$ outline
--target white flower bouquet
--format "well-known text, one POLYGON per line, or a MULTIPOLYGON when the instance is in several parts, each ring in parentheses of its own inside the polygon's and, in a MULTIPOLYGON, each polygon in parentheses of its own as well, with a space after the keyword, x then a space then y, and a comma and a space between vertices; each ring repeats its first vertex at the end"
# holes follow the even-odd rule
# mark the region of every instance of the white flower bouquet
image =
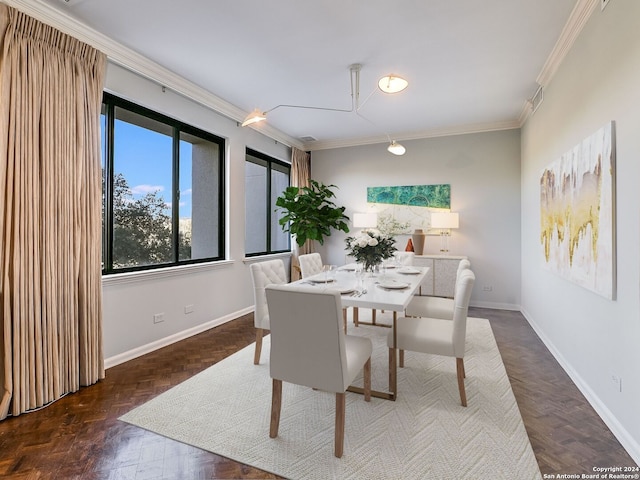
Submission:
POLYGON ((364 229, 356 236, 345 238, 348 254, 356 258, 356 262, 363 264, 365 270, 370 271, 374 266, 379 264, 384 260, 393 257, 394 252, 397 250, 395 246, 393 237, 381 233, 375 229, 364 229))

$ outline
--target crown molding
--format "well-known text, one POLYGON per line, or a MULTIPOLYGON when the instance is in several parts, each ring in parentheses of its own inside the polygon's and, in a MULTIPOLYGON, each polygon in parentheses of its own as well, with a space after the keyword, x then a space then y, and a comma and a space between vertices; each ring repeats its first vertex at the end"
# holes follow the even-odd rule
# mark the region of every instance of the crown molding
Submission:
POLYGON ((548 85, 555 73, 584 27, 593 12, 599 4, 601 0, 578 0, 553 49, 536 80, 537 83, 543 87, 548 85))
MULTIPOLYGON (((430 138, 468 134, 475 133, 482 133, 520 128, 520 123, 516 120, 509 120, 505 121, 464 125, 460 126, 447 127, 391 136, 398 142, 403 141, 416 140, 430 138)), ((324 141, 308 142, 304 144, 304 149, 310 151, 359 146, 383 143, 389 143, 388 136, 379 135, 374 137, 364 137, 357 139, 350 139, 330 141, 324 141)))
MULTIPOLYGON (((596 10, 596 6, 600 3, 600 0, 578 0, 567 21, 559 37, 536 80, 538 86, 546 87, 551 81, 553 77, 592 14, 596 10)), ((531 99, 527 99, 524 104, 518 120, 519 125, 522 127, 532 114, 532 108, 531 99)))
POLYGON ((305 144, 300 140, 292 137, 273 127, 269 123, 261 122, 244 127, 239 126, 248 113, 243 113, 242 118, 237 121, 239 128, 250 128, 271 139, 289 147, 295 147, 301 150, 305 150, 305 144))
POLYGON ((526 99, 524 103, 520 114, 517 122, 521 128, 523 126, 531 115, 532 113, 532 104, 530 99, 526 99))
MULTIPOLYGON (((38 20, 88 44, 106 54, 109 61, 171 90, 182 96, 208 108, 219 114, 239 123, 243 121, 248 113, 193 83, 187 80, 178 74, 156 63, 95 30, 83 24, 71 16, 40 0, 2 0, 2 2, 38 20)), ((285 145, 303 148, 302 142, 268 125, 264 125, 259 128, 253 128, 262 134, 285 145)))

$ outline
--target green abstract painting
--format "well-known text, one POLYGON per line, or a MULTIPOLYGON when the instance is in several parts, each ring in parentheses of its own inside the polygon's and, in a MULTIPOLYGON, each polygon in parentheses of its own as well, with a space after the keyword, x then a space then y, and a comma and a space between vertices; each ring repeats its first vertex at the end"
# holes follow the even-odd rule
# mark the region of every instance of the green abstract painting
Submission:
POLYGON ((399 186, 375 187, 367 187, 367 203, 373 203, 400 205, 447 209, 450 209, 450 184, 439 184, 435 185, 399 186))

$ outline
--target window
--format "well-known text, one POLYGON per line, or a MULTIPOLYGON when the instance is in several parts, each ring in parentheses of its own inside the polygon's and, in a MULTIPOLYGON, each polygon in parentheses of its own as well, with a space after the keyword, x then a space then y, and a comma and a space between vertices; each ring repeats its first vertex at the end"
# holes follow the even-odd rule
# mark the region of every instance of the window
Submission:
POLYGON ((222 259, 224 250, 223 209, 223 139, 113 96, 105 93, 101 115, 103 159, 103 274, 222 259))
POLYGON ((284 232, 278 222, 280 216, 276 211, 275 201, 289 185, 290 169, 289 165, 247 148, 245 167, 245 254, 250 256, 290 251, 290 235, 284 232))

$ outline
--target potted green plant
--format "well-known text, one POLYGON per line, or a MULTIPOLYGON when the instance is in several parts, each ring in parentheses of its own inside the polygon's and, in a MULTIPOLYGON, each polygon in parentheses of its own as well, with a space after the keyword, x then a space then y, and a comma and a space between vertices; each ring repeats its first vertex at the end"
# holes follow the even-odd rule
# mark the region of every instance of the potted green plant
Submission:
POLYGON ((350 231, 346 222, 350 219, 344 213, 345 207, 338 207, 331 199, 336 196, 331 188, 338 188, 334 185, 327 186, 312 179, 309 187, 288 187, 276 201, 276 206, 284 211, 284 215, 278 220, 284 231, 295 236, 296 243, 301 247, 307 239, 316 240, 322 245, 326 236, 330 236, 332 228, 347 233, 350 231))

